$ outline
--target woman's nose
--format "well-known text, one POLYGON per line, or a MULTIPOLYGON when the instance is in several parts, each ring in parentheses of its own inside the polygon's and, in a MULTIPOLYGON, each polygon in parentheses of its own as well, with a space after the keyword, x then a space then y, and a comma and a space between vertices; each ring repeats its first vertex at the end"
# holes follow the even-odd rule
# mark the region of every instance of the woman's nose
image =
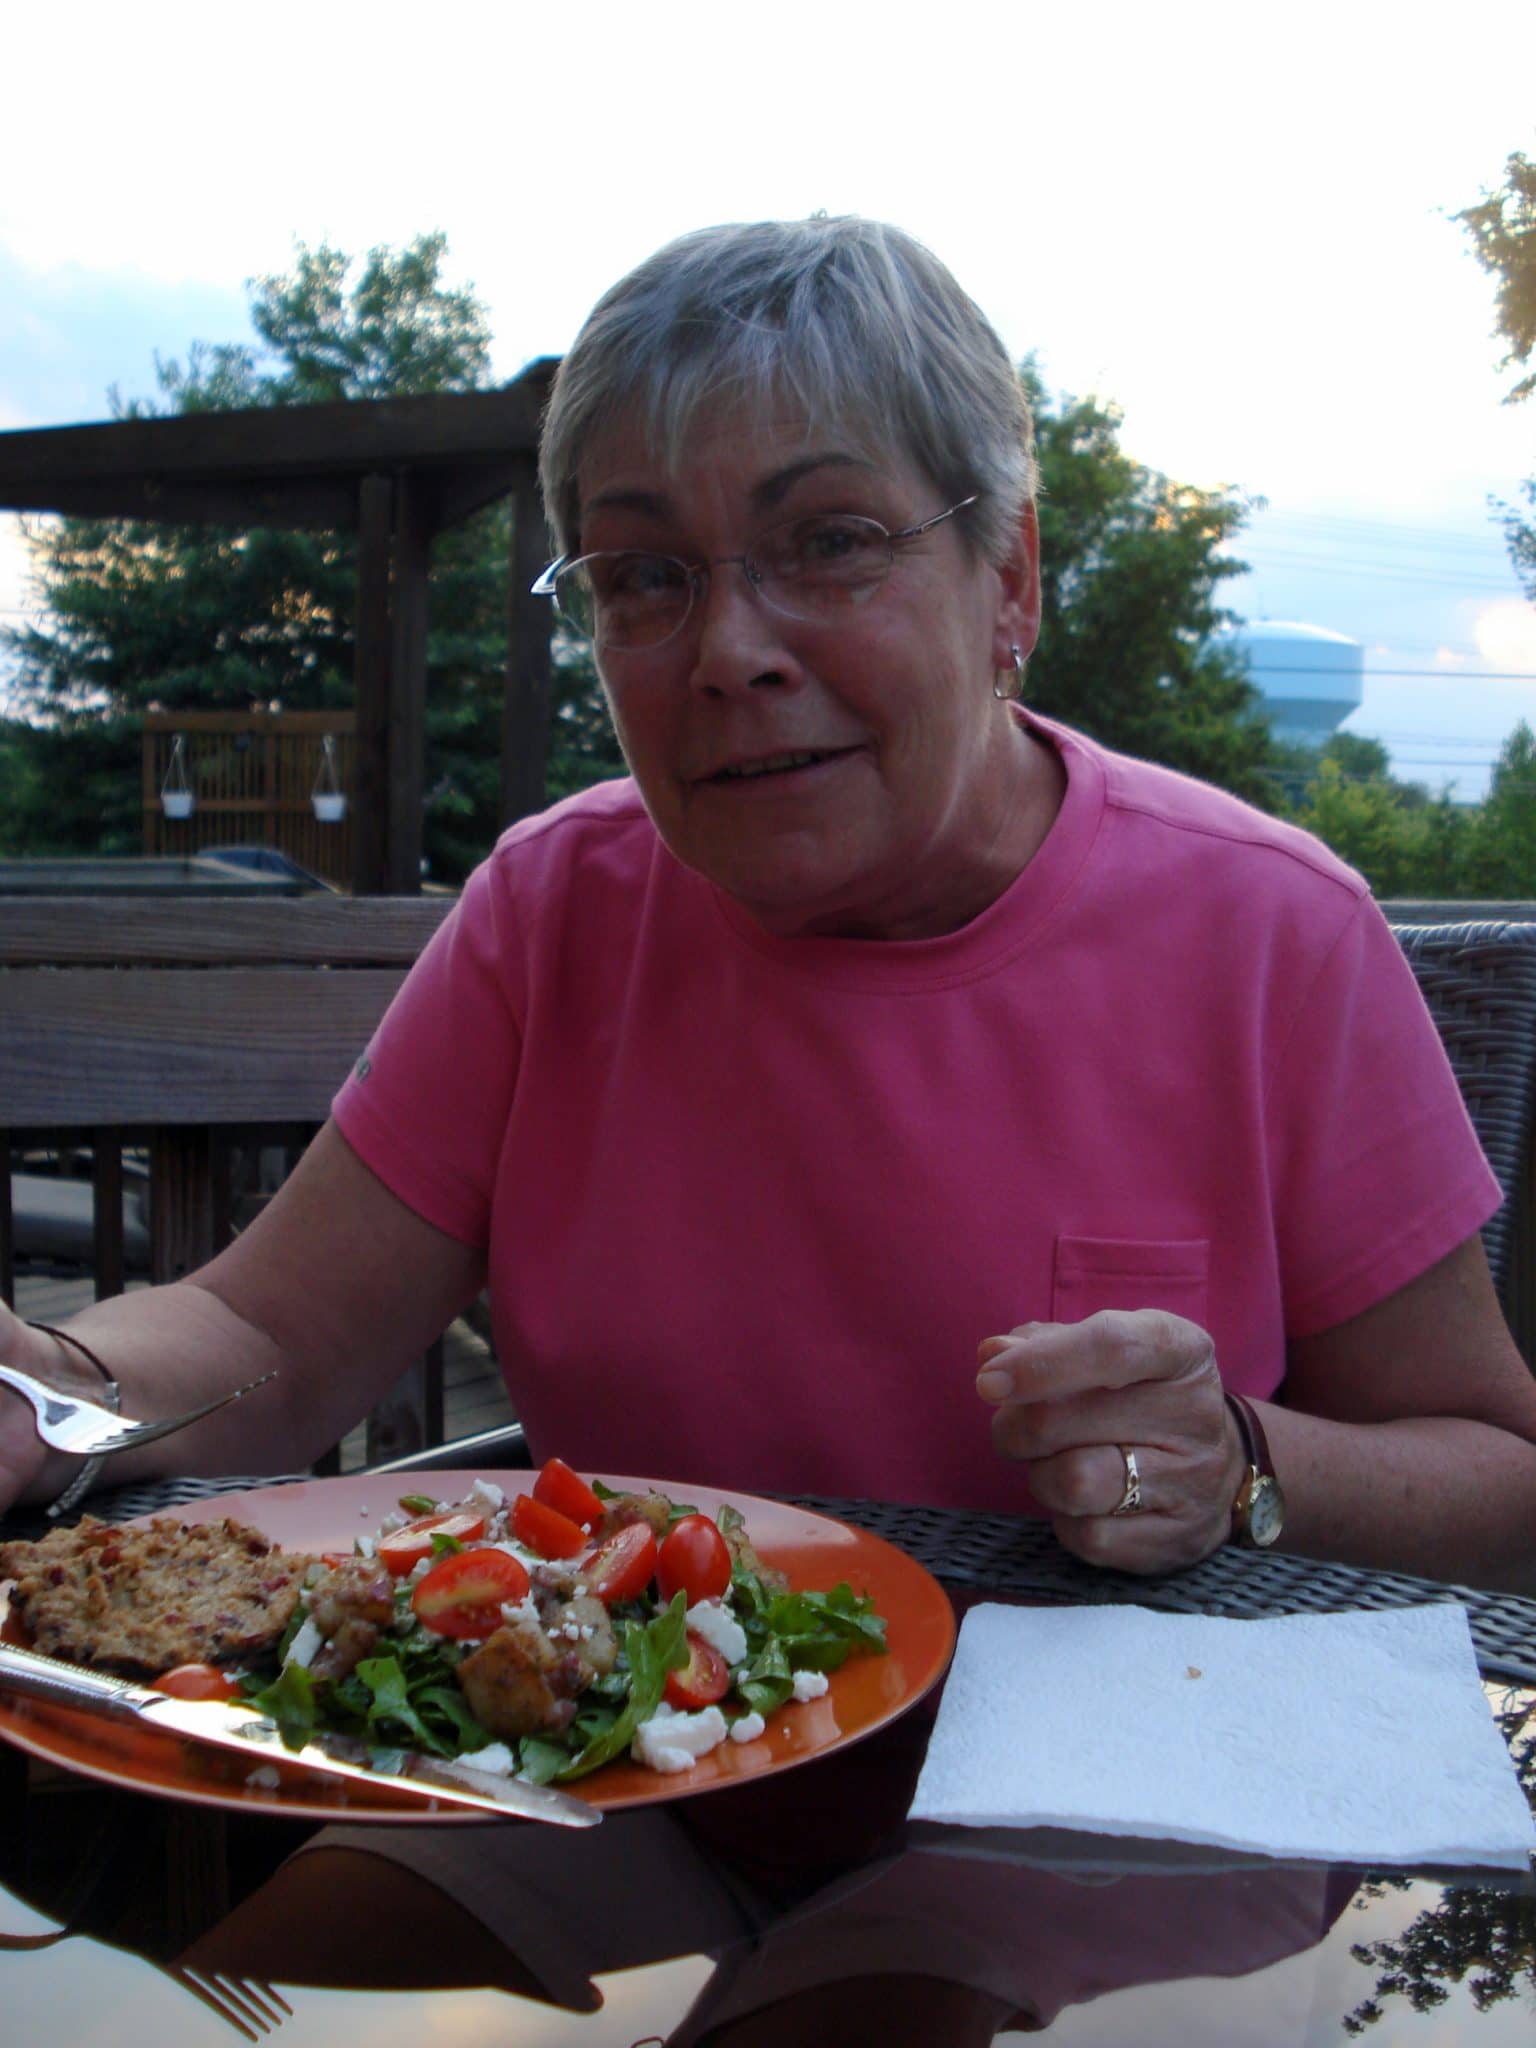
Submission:
POLYGON ((693 638, 693 659, 690 680, 695 688, 727 692, 790 681, 794 660, 784 644, 782 616, 767 604, 739 560, 714 564, 696 592, 693 614, 685 629, 693 638))

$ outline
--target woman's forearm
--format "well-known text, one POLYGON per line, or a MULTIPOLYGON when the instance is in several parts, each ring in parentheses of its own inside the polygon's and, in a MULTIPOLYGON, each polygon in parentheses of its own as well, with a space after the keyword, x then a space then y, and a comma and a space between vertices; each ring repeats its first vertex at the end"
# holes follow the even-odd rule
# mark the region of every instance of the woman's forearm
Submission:
POLYGON ((1286 1521, 1279 1548, 1309 1556, 1536 1595, 1536 1445, 1487 1423, 1452 1417, 1426 1417, 1371 1423, 1341 1422, 1261 1403, 1260 1408, 1277 1476, 1286 1496, 1286 1521))
MULTIPOLYGON (((344 1420, 333 1431, 303 1374, 272 1338, 237 1315, 218 1297, 192 1280, 99 1301, 57 1327, 89 1347, 118 1383, 122 1413, 150 1421, 184 1411, 218 1394, 274 1372, 274 1380, 217 1414, 139 1450, 115 1454, 108 1469, 113 1485, 163 1473, 265 1472, 306 1466, 347 1425, 344 1420)), ((30 1357, 14 1361, 51 1384, 95 1400, 102 1381, 74 1345, 32 1327, 26 1336, 30 1357)), ((53 1499, 78 1468, 78 1461, 55 1454, 23 1489, 24 1499, 53 1499)))

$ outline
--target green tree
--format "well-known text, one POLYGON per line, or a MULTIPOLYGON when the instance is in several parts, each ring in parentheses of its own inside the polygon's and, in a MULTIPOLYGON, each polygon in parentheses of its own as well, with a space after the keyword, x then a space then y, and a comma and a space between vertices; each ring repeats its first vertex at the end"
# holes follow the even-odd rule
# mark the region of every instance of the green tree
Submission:
MULTIPOLYGON (((307 710, 351 706, 356 547, 351 536, 264 529, 240 532, 70 518, 32 528, 34 575, 48 623, 7 635, 18 666, 12 689, 29 726, 7 836, 33 851, 134 851, 139 843, 138 723, 146 708, 240 709, 255 703, 307 710)), ((490 381, 490 332, 485 312, 471 292, 444 284, 445 238, 434 233, 399 251, 377 247, 358 264, 328 245, 298 248, 290 272, 253 279, 248 291, 257 345, 195 343, 184 360, 158 362, 156 398, 112 405, 121 418, 480 389, 490 381)), ((459 879, 492 842, 497 826, 509 512, 502 504, 441 535, 434 547, 429 616, 424 841, 434 875, 459 879)), ((613 770, 618 759, 588 666, 563 662, 552 734, 557 779, 571 787, 613 770)))
POLYGON ((1022 373, 1036 412, 1041 485, 1042 631, 1030 668, 1028 696, 1039 709, 1124 750, 1187 771, 1270 807, 1276 799, 1268 774, 1272 743, 1254 691, 1234 657, 1215 642, 1216 629, 1231 618, 1216 603, 1217 586, 1245 566, 1223 552, 1242 524, 1246 508, 1235 494, 1180 485, 1134 461, 1120 446, 1121 414, 1093 398, 1050 400, 1032 363, 1022 373))
POLYGON ((1337 754, 1322 752, 1301 801, 1290 805, 1288 814, 1362 874, 1378 897, 1454 897, 1462 893, 1472 821, 1445 793, 1433 800, 1420 786, 1398 783, 1387 773, 1353 773, 1345 767, 1337 754))
MULTIPOLYGON (((1468 231, 1477 260, 1497 281, 1495 297, 1495 331, 1507 345, 1500 367, 1526 368, 1536 353, 1536 159, 1516 151, 1506 160, 1504 183, 1455 216, 1468 231)), ((1513 566, 1528 596, 1536 601, 1536 478, 1528 479, 1520 489, 1528 511, 1495 499, 1513 566)), ((1528 400, 1536 391, 1536 368, 1516 380, 1505 397, 1508 404, 1528 400)))
POLYGON ((1503 744, 1491 778, 1489 794, 1476 815, 1467 862, 1470 894, 1512 900, 1536 898, 1536 736, 1522 720, 1503 744))

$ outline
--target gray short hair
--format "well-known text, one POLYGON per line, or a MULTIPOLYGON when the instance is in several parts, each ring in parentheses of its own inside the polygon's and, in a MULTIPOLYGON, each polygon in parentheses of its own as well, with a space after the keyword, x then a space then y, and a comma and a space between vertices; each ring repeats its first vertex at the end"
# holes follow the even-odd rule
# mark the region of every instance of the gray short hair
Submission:
POLYGON ((725 225, 693 232, 662 248, 609 290, 590 314, 554 380, 543 428, 540 471, 547 515, 558 549, 567 553, 579 543, 578 468, 587 450, 620 421, 640 427, 662 460, 676 460, 704 409, 722 402, 757 409, 790 398, 819 430, 832 423, 872 455, 900 450, 953 502, 978 491, 982 499, 962 524, 984 557, 1001 561, 1036 490, 1033 425, 1019 377, 994 329, 933 253, 900 229, 855 217, 817 217, 804 221, 725 225))

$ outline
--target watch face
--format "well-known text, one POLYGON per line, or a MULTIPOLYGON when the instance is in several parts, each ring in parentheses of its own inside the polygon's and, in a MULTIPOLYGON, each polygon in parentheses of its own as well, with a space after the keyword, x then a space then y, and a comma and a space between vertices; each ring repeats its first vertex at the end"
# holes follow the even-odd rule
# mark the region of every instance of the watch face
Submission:
POLYGON ((1247 1538, 1256 1547, 1268 1547, 1276 1541, 1281 1532, 1284 1519, 1284 1502, 1279 1486, 1273 1478, 1265 1475, 1257 1475, 1250 1488, 1247 1506, 1247 1538))

